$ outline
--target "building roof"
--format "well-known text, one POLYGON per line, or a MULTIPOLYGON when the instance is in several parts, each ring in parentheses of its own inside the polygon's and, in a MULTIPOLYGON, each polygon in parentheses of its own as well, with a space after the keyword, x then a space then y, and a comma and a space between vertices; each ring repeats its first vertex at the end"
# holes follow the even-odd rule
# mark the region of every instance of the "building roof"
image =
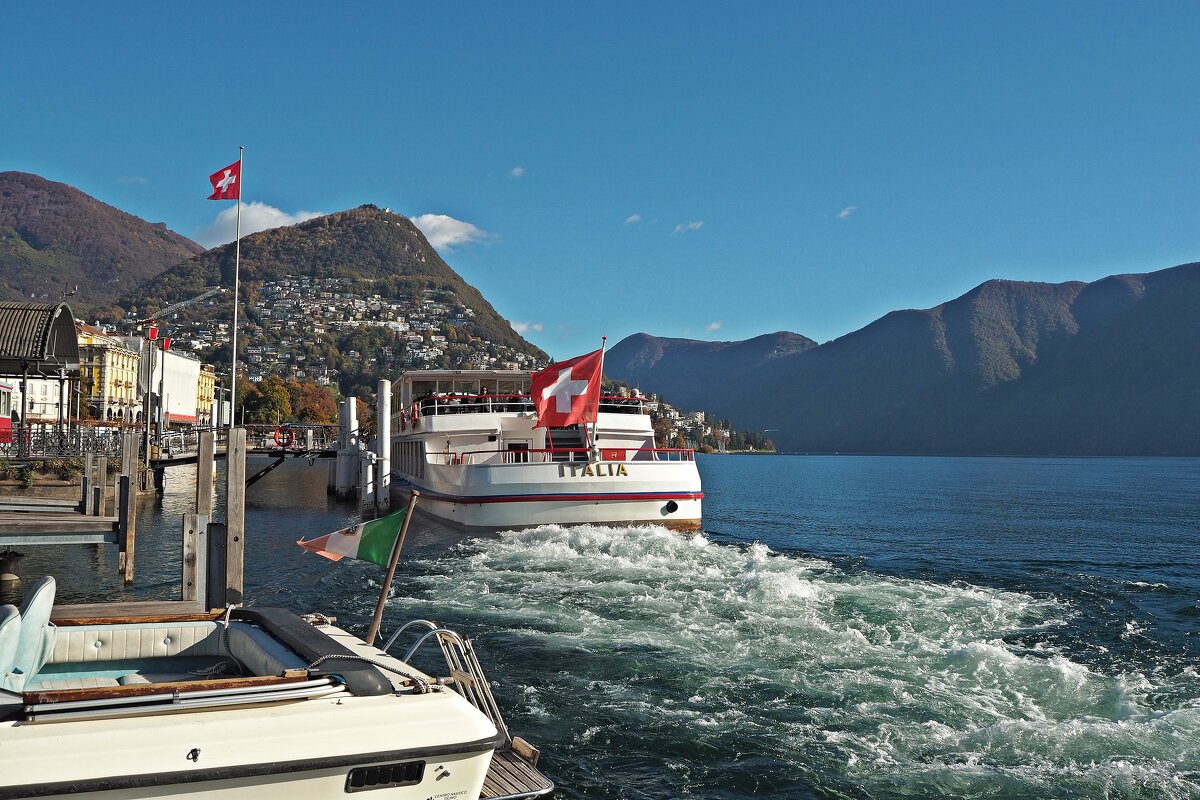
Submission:
POLYGON ((63 372, 78 372, 80 367, 78 344, 73 314, 67 303, 43 304, 0 301, 0 375, 17 376, 27 374, 59 376, 63 372))

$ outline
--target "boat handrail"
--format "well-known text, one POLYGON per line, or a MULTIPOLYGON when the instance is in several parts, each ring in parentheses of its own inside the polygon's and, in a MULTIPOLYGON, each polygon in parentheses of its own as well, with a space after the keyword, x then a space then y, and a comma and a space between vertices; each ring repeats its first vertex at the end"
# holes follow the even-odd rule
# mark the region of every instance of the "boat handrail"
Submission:
POLYGON ((81 700, 30 704, 25 707, 28 722, 48 722, 163 713, 184 708, 198 710, 230 706, 315 698, 347 693, 345 685, 339 680, 327 676, 297 682, 291 681, 246 687, 231 687, 208 690, 168 690, 158 693, 81 700))
POLYGON ((418 619, 404 624, 390 637, 381 649, 386 652, 404 632, 417 625, 428 628, 409 648, 401 660, 407 664, 430 639, 435 639, 439 645, 455 690, 486 716, 511 745, 512 738, 470 640, 452 629, 442 627, 433 621, 418 619))
MULTIPOLYGON (((587 463, 594 450, 584 447, 580 448, 534 448, 515 450, 492 448, 457 451, 451 450, 430 451, 426 453, 427 463, 443 462, 455 466, 485 463, 475 460, 475 456, 490 457, 499 454, 501 464, 544 463, 587 463), (556 454, 567 458, 555 458, 556 454)), ((694 461, 694 449, 685 448, 631 447, 600 447, 599 452, 622 452, 622 458, 601 458, 602 463, 616 463, 638 461, 637 454, 649 454, 640 462, 671 462, 694 461)))
MULTIPOLYGON (((534 411, 534 406, 531 394, 498 394, 442 393, 414 400, 412 411, 417 416, 432 416, 457 413, 496 413, 534 411)), ((600 395, 600 410, 609 413, 624 413, 641 414, 648 413, 648 399, 639 397, 625 397, 614 395, 600 395)))

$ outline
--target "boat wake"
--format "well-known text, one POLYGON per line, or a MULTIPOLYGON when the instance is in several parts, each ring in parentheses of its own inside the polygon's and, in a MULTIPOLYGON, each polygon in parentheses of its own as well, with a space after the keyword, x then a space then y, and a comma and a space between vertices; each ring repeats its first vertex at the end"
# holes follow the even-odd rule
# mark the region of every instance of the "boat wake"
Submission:
POLYGON ((653 528, 546 527, 463 541, 451 552, 415 554, 389 607, 389 618, 411 618, 436 605, 445 623, 471 630, 495 677, 503 707, 521 709, 510 725, 547 746, 548 765, 570 796, 655 797, 689 794, 710 797, 774 796, 1197 797, 1200 788, 1200 675, 1190 667, 1171 675, 1101 674, 1038 636, 1069 624, 1074 612, 1067 603, 1011 591, 848 572, 826 561, 777 553, 761 545, 729 546, 653 528))

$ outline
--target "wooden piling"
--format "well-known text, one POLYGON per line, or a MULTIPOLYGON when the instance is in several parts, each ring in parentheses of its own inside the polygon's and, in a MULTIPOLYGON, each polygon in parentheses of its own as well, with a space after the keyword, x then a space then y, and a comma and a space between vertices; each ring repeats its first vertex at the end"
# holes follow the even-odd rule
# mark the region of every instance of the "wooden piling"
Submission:
POLYGON ((183 550, 181 564, 181 599, 185 601, 196 601, 205 597, 205 584, 207 577, 205 566, 207 547, 205 532, 208 526, 208 516, 193 514, 184 514, 183 519, 183 550))
POLYGON ((196 495, 196 514, 207 517, 211 519, 213 514, 214 498, 215 444, 216 434, 212 431, 206 431, 199 434, 199 440, 196 495))
POLYGON ((89 504, 91 500, 91 487, 93 486, 94 454, 90 452, 84 453, 84 465, 81 476, 81 496, 79 506, 79 513, 87 515, 89 512, 89 504))
POLYGON ((120 486, 119 533, 120 547, 118 557, 118 567, 126 584, 131 584, 134 578, 136 538, 136 504, 138 488, 138 443, 136 433, 131 430, 124 433, 123 442, 122 469, 123 473, 120 486))
POLYGON ((226 604, 241 605, 243 601, 244 517, 245 513, 247 436, 245 428, 232 428, 229 433, 227 450, 226 537, 225 570, 226 604))
POLYGON ((225 523, 209 523, 207 531, 207 541, 204 571, 204 608, 209 609, 220 609, 225 607, 227 602, 226 566, 227 529, 225 523))
POLYGON ((96 468, 94 482, 94 486, 100 488, 99 501, 93 509, 93 513, 98 516, 103 516, 106 509, 105 491, 107 483, 108 459, 107 455, 99 455, 96 461, 96 468))

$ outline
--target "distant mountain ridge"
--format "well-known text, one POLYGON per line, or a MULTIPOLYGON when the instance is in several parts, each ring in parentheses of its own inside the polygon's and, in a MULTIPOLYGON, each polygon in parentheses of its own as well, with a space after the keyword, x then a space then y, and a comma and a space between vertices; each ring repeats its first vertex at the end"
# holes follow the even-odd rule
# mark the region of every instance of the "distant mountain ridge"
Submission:
POLYGON ((117 297, 183 260, 204 251, 203 246, 167 229, 163 223, 152 224, 104 203, 72 187, 24 172, 0 172, 0 299, 29 300, 31 295, 57 302, 65 286, 79 291, 69 300, 77 314, 112 306, 117 297))
MULTIPOLYGON (((782 451, 884 453, 1124 455, 1200 455, 1200 351, 1200 264, 1188 264, 1147 274, 1116 275, 1091 283, 1050 284, 992 280, 956 299, 930 309, 896 311, 847 336, 774 359, 769 368, 737 373, 734 382, 726 379, 718 359, 690 359, 686 370, 665 355, 649 371, 612 359, 605 363, 610 376, 628 380, 636 374, 642 387, 730 418, 738 427, 769 430, 782 451)), ((615 345, 614 354, 633 338, 639 351, 649 346, 641 334, 615 345)), ((700 352, 675 345, 666 354, 700 352)))
POLYGON ((650 387, 666 396, 673 404, 690 409, 710 409, 715 381, 726 385, 739 383, 742 375, 773 367, 773 363, 785 357, 818 346, 815 341, 795 333, 780 331, 743 341, 712 342, 678 338, 661 338, 642 333, 627 337, 615 345, 605 356, 605 373, 635 386, 650 387))

